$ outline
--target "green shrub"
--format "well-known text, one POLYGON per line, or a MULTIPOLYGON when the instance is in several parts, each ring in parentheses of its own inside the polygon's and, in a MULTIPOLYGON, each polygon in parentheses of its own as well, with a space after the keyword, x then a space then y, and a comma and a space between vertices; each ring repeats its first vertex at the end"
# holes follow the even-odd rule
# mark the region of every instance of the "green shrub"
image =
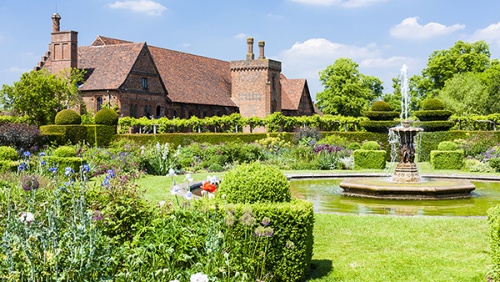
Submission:
POLYGON ((384 169, 386 166, 386 151, 382 150, 368 150, 361 149, 353 151, 354 163, 355 169, 384 169))
POLYGON ((470 172, 490 173, 495 172, 495 169, 491 166, 490 166, 489 162, 485 163, 482 162, 476 159, 470 159, 466 158, 464 161, 464 166, 463 164, 462 170, 470 172))
POLYGON ((456 124, 452 121, 442 121, 436 120, 434 121, 422 121, 414 122, 413 126, 422 128, 425 132, 446 131, 450 130, 456 124))
POLYGON ((108 108, 103 108, 97 112, 94 118, 96 124, 107 125, 115 125, 115 127, 118 123, 118 113, 112 109, 108 108))
POLYGON ((369 118, 370 120, 375 121, 389 120, 390 121, 395 119, 396 118, 400 117, 400 113, 395 111, 366 111, 365 114, 365 116, 369 118))
POLYGON ((329 135, 321 139, 316 143, 319 144, 324 144, 340 146, 345 148, 349 143, 346 138, 336 134, 331 134, 333 135, 329 135))
POLYGON ((351 142, 347 147, 347 149, 352 150, 362 149, 361 148, 361 147, 360 143, 356 142, 351 142))
POLYGON ((362 146, 361 144, 361 149, 364 150, 380 150, 380 146, 378 142, 374 141, 365 141, 367 142, 363 142, 362 146))
POLYGON ((82 166, 86 163, 85 159, 83 159, 79 157, 66 157, 50 156, 48 157, 44 157, 44 159, 49 165, 49 167, 57 167, 58 171, 60 172, 64 172, 67 167, 69 167, 74 170, 73 171, 77 172, 80 171, 81 166, 82 166))
POLYGON ((375 101, 372 105, 370 109, 372 110, 370 111, 379 111, 383 112, 392 111, 391 105, 384 101, 375 101))
POLYGON ((77 125, 81 124, 81 115, 75 111, 71 109, 64 109, 57 113, 55 117, 55 124, 58 125, 77 125))
POLYGON ((19 158, 19 156, 17 152, 14 148, 7 146, 0 146, 0 160, 13 161, 17 161, 19 158))
POLYGON ((450 151, 457 150, 459 149, 457 144, 455 142, 451 141, 441 141, 438 146, 438 150, 445 151, 450 151))
POLYGON ((361 121, 360 124, 365 130, 369 132, 384 133, 388 133, 389 129, 390 128, 394 127, 400 124, 400 122, 398 121, 376 121, 371 120, 367 121, 361 121))
POLYGON ((277 167, 262 164, 258 162, 250 164, 245 164, 237 166, 227 172, 220 184, 217 195, 220 196, 225 195, 226 199, 229 203, 247 203, 270 202, 289 202, 291 198, 290 189, 290 185, 285 175, 277 167))
POLYGON ((221 165, 217 163, 212 163, 214 164, 209 165, 208 170, 211 172, 220 172, 224 171, 224 167, 221 165))
POLYGON ((76 157, 77 151, 75 147, 69 146, 60 146, 54 150, 53 155, 55 157, 76 157))
POLYGON ((4 172, 9 171, 16 172, 20 163, 19 161, 5 160, 0 160, 0 172, 4 172))
POLYGON ((496 172, 500 172, 500 157, 496 157, 498 158, 493 158, 489 160, 489 163, 488 161, 490 167, 494 169, 496 172))
POLYGON ((85 126, 87 133, 86 140, 90 145, 95 146, 107 146, 111 143, 114 138, 116 134, 116 126, 104 125, 98 125, 90 124, 85 126))
POLYGON ((39 127, 43 136, 47 136, 51 141, 55 141, 59 145, 67 144, 68 142, 72 144, 76 144, 87 141, 88 132, 86 126, 80 125, 47 125, 39 127))
POLYGON ((414 115, 421 121, 445 121, 449 119, 449 118, 452 114, 452 112, 448 110, 420 110, 422 111, 418 111, 414 112, 414 115))
POLYGON ((491 269, 488 274, 488 278, 492 278, 490 281, 500 281, 500 205, 496 206, 488 210, 489 239, 489 241, 491 252, 490 251, 491 265, 492 263, 491 269))
POLYGON ((422 103, 422 108, 424 111, 431 110, 444 110, 445 108, 444 102, 440 99, 436 98, 426 98, 422 103))
POLYGON ((430 160, 431 164, 434 169, 441 169, 458 170, 462 168, 464 164, 464 150, 445 151, 435 150, 431 152, 431 156, 430 160))

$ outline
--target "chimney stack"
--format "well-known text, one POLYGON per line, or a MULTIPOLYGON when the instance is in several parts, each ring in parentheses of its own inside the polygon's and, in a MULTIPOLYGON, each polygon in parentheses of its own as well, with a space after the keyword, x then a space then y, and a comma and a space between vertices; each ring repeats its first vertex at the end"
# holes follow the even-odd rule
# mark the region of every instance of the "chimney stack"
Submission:
POLYGON ((254 39, 250 37, 250 38, 247 39, 248 49, 246 57, 246 60, 252 60, 254 59, 253 48, 254 39))
POLYGON ((59 32, 60 30, 60 21, 61 17, 58 13, 54 13, 52 16, 52 23, 53 21, 52 28, 52 32, 59 32))
POLYGON ((260 53, 258 58, 261 59, 265 59, 264 53, 264 49, 265 43, 264 41, 259 41, 258 43, 259 49, 259 53, 260 53))

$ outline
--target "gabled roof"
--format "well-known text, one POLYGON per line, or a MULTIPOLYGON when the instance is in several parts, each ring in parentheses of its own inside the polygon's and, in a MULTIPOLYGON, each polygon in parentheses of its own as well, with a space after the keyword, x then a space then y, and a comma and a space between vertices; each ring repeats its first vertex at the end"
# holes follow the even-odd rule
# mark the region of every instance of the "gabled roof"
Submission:
POLYGON ((92 42, 91 46, 113 45, 115 44, 119 44, 134 43, 129 41, 118 39, 108 37, 100 36, 101 35, 97 36, 93 43, 92 42))
POLYGON ((148 47, 161 77, 167 89, 169 97, 173 102, 238 107, 231 99, 231 81, 230 64, 229 62, 166 49, 152 46, 148 47))
POLYGON ((280 77, 282 96, 282 110, 297 110, 299 107, 300 101, 306 86, 306 79, 287 79, 282 73, 280 77))
POLYGON ((78 47, 78 68, 88 70, 86 71, 91 74, 85 82, 80 88, 80 90, 97 90, 118 89, 125 81, 141 51, 145 47, 145 43, 128 43, 126 44, 98 45, 96 46, 82 46, 78 47))

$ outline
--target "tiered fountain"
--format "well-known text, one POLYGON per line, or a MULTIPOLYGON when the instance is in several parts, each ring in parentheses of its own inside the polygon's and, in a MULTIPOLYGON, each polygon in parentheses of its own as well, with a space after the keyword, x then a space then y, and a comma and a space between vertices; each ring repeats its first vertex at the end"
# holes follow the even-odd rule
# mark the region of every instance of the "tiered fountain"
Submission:
POLYGON ((355 178, 347 179, 341 182, 340 186, 343 190, 343 194, 350 196, 391 199, 445 199, 466 198, 471 196, 470 192, 474 190, 475 186, 469 181, 464 179, 422 179, 419 175, 417 167, 414 161, 415 157, 415 136, 424 129, 410 126, 408 119, 409 106, 408 91, 407 68, 404 64, 401 70, 401 86, 402 100, 401 125, 389 129, 389 134, 395 142, 399 144, 397 147, 399 161, 392 176, 388 178, 355 178))

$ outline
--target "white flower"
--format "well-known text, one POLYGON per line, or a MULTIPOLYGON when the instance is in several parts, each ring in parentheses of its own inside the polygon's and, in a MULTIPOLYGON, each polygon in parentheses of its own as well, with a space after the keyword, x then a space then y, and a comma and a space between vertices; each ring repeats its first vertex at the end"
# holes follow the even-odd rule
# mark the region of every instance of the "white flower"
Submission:
POLYGON ((197 273, 190 276, 190 282, 208 282, 208 276, 205 274, 201 273, 197 273))
POLYGON ((160 201, 158 204, 158 205, 161 209, 165 204, 167 202, 163 201, 160 201))
POLYGON ((156 148, 157 152, 160 152, 161 148, 161 146, 159 142, 156 143, 156 148))
POLYGON ((191 200, 193 195, 192 192, 188 191, 185 196, 187 200, 191 200))
POLYGON ((175 170, 172 168, 170 168, 168 172, 167 176, 171 176, 172 177, 176 176, 175 170))
POLYGON ((30 223, 34 221, 34 215, 30 212, 23 212, 22 214, 21 212, 20 220, 21 222, 30 223))
POLYGON ((142 146, 140 147, 141 151, 141 155, 144 155, 145 151, 145 146, 142 146))
POLYGON ((208 182, 215 185, 216 184, 217 184, 221 181, 216 177, 218 176, 213 175, 215 176, 207 176, 207 182, 208 182))
POLYGON ((181 188, 177 185, 173 186, 173 187, 171 191, 172 195, 177 195, 181 190, 181 188))
POLYGON ((193 180, 192 176, 190 176, 192 175, 188 173, 187 175, 186 173, 185 179, 190 182, 194 181, 193 180))

